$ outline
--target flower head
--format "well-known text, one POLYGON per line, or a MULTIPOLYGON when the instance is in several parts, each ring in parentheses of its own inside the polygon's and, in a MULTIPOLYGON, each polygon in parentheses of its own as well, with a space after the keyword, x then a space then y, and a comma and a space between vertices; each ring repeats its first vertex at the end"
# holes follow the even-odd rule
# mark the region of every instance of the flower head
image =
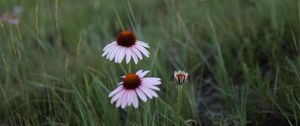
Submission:
POLYGON ((124 108, 127 106, 133 105, 136 108, 138 108, 138 98, 145 102, 149 99, 151 99, 154 97, 158 97, 157 92, 156 94, 155 90, 157 91, 161 90, 156 86, 161 84, 160 78, 152 77, 144 77, 145 75, 149 73, 149 71, 145 71, 139 70, 138 72, 134 73, 130 73, 123 76, 122 77, 122 82, 119 83, 116 89, 112 91, 109 95, 109 97, 112 97, 111 102, 112 103, 116 102, 116 107, 119 107, 124 108))
POLYGON ((19 18, 15 15, 9 15, 6 19, 6 21, 10 24, 17 25, 19 22, 19 18))
POLYGON ((116 63, 121 63, 126 57, 126 63, 128 64, 132 58, 135 64, 137 64, 139 59, 142 60, 144 55, 148 58, 150 53, 149 53, 146 48, 149 48, 148 44, 142 41, 137 40, 136 37, 133 32, 131 32, 127 30, 120 32, 115 41, 112 42, 104 47, 102 56, 104 56, 111 61, 114 59, 116 63))
POLYGON ((177 83, 182 84, 187 80, 188 75, 189 74, 184 71, 178 70, 180 71, 175 71, 174 73, 174 77, 177 83))

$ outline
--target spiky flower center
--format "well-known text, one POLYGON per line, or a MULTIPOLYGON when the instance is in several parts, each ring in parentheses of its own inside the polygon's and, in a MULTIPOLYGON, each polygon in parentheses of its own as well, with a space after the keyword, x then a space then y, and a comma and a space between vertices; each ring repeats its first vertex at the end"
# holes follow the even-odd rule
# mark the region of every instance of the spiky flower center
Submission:
POLYGON ((119 45, 127 47, 130 47, 135 44, 136 40, 136 38, 133 32, 131 32, 126 30, 121 32, 120 32, 116 39, 116 40, 118 44, 119 45))
POLYGON ((181 84, 184 83, 185 79, 186 81, 186 75, 182 73, 178 73, 177 75, 176 73, 176 78, 177 82, 181 84))
POLYGON ((16 19, 16 17, 17 16, 13 15, 12 14, 11 19, 16 19))
POLYGON ((180 79, 185 79, 185 75, 183 74, 177 74, 176 77, 180 79))
POLYGON ((127 89, 134 89, 138 87, 141 83, 141 81, 138 75, 134 74, 130 74, 132 73, 128 74, 124 77, 123 82, 123 86, 127 89))

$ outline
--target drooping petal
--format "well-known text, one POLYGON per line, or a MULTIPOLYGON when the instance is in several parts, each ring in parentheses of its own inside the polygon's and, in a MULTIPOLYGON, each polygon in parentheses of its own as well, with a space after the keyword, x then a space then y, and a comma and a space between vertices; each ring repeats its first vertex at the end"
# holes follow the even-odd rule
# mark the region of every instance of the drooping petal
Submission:
POLYGON ((133 92, 133 96, 132 94, 133 100, 133 104, 135 108, 138 108, 138 100, 136 92, 133 92))
POLYGON ((109 48, 110 48, 115 45, 116 45, 116 41, 115 41, 113 42, 112 42, 106 45, 103 49, 103 51, 109 50, 109 48))
POLYGON ((149 47, 148 43, 146 43, 142 41, 137 41, 136 43, 144 47, 149 48, 149 47))
POLYGON ((126 91, 124 94, 121 105, 121 108, 125 108, 127 104, 128 100, 128 95, 129 91, 126 91))
POLYGON ((111 97, 122 90, 123 89, 123 85, 121 85, 119 86, 109 94, 109 97, 111 97))
POLYGON ((118 60, 120 52, 122 49, 122 47, 118 47, 120 48, 116 51, 115 57, 114 55, 115 63, 118 63, 118 60))
POLYGON ((107 55, 109 52, 109 50, 108 50, 104 51, 104 52, 101 56, 103 57, 107 55))
POLYGON ((140 79, 142 80, 142 83, 144 83, 148 85, 160 85, 160 83, 161 85, 160 78, 151 77, 148 77, 140 79))
POLYGON ((115 58, 114 56, 115 60, 114 58, 115 63, 118 63, 119 57, 123 48, 124 47, 120 47, 116 53, 115 58))
POLYGON ((117 46, 110 52, 112 53, 109 53, 108 57, 111 62, 112 60, 115 56, 120 48, 121 47, 117 46))
POLYGON ((138 59, 135 53, 130 50, 132 58, 133 58, 135 64, 139 63, 138 62, 138 59))
POLYGON ((125 50, 126 56, 126 63, 128 64, 130 61, 131 57, 131 53, 130 49, 126 48, 126 52, 125 50))
POLYGON ((114 51, 119 47, 117 46, 112 46, 108 51, 107 49, 108 53, 106 56, 106 57, 108 60, 110 56, 113 52, 114 54, 114 51))
POLYGON ((143 92, 138 88, 137 87, 136 92, 139 97, 139 99, 140 97, 142 101, 146 102, 147 100, 147 98, 143 92))
POLYGON ((124 98, 124 93, 125 95, 126 91, 125 89, 122 93, 123 94, 119 94, 121 95, 117 101, 116 106, 116 107, 120 107, 124 98))
POLYGON ((121 63, 125 56, 125 52, 126 48, 123 47, 119 53, 120 53, 118 57, 118 63, 121 63))
POLYGON ((113 103, 122 97, 122 96, 125 91, 126 90, 123 90, 117 93, 117 94, 112 97, 111 102, 112 103, 113 103))
POLYGON ((150 89, 148 88, 144 88, 144 90, 145 90, 149 93, 154 97, 158 97, 158 94, 150 89))
POLYGON ((146 57, 150 57, 149 56, 150 53, 142 46, 137 44, 135 45, 134 45, 137 49, 143 53, 146 57))
POLYGON ((151 93, 146 89, 148 88, 142 87, 140 86, 139 88, 142 92, 143 90, 143 93, 151 99, 153 98, 151 93))
POLYGON ((138 50, 134 45, 131 49, 133 53, 134 52, 137 56, 138 58, 142 60, 143 58, 141 52, 140 54, 140 50, 139 52, 138 50))
POLYGON ((134 90, 129 90, 128 93, 128 97, 127 95, 128 99, 127 106, 130 106, 132 104, 133 100, 133 94, 134 90))
POLYGON ((117 63, 121 63, 119 62, 121 58, 123 59, 124 58, 125 54, 124 55, 123 49, 125 52, 125 48, 124 47, 120 47, 120 48, 117 53, 115 57, 115 62, 117 63), (122 56, 123 54, 124 56, 122 56))
POLYGON ((149 85, 142 83, 141 87, 142 86, 146 88, 148 88, 159 91, 160 89, 157 87, 153 85, 151 85, 147 84, 149 85))

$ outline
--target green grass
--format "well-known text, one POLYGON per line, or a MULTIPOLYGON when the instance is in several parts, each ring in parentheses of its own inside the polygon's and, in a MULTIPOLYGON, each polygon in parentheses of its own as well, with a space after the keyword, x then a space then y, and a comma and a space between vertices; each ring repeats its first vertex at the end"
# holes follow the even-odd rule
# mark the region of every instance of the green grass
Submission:
POLYGON ((159 125, 192 125, 191 121, 197 125, 235 125, 239 126, 252 125, 300 125, 300 57, 299 53, 300 43, 300 0, 189 0, 185 1, 175 0, 88 0, 84 1, 76 0, 1 0, 0 4, 0 13, 6 13, 15 5, 22 5, 24 9, 20 16, 22 21, 17 25, 11 25, 1 22, 0 28, 0 125, 84 125, 88 126, 97 125, 111 126, 120 125, 125 122, 127 126, 134 125, 154 126, 159 125), (129 29, 135 32, 138 38, 149 43, 151 56, 141 61, 138 65, 130 64, 132 72, 142 69, 151 71, 149 76, 156 76, 162 78, 160 97, 145 103, 141 103, 138 109, 131 107, 126 109, 127 116, 125 120, 120 120, 120 111, 110 101, 108 95, 120 80, 120 76, 129 71, 127 64, 116 64, 101 57, 103 47, 108 43, 114 40, 116 36, 123 29, 129 29), (204 102, 202 92, 207 91, 203 87, 208 84, 215 87, 223 108, 224 116, 215 117, 211 116, 204 116, 203 111, 208 111, 205 107, 199 106, 204 102), (178 102, 178 88, 172 78, 173 72, 179 69, 189 72, 189 82, 183 86, 181 102, 178 102))

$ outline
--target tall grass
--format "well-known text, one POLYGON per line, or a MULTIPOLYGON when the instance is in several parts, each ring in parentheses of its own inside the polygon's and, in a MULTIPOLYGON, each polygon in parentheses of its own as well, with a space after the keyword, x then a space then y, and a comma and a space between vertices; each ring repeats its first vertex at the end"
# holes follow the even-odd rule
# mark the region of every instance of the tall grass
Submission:
POLYGON ((298 125, 300 116, 299 90, 300 78, 299 40, 300 16, 300 0, 294 0, 205 0, 190 0, 186 1, 174 0, 127 0, 123 1, 111 0, 88 0, 84 1, 76 0, 12 0, 8 1, 0 1, 0 13, 8 12, 14 5, 21 5, 24 9, 18 25, 11 25, 4 22, 0 22, 0 125, 113 125, 221 125, 298 125), (126 29, 134 31, 139 39, 144 40, 149 43, 151 56, 137 65, 131 64, 133 72, 140 69, 151 70, 150 75, 160 77, 163 83, 160 87, 159 98, 141 104, 138 110, 131 107, 121 111, 109 102, 108 93, 113 90, 127 69, 124 64, 120 65, 110 62, 101 56, 103 46, 114 40, 119 31, 126 29), (190 76, 189 81, 182 89, 182 100, 178 104, 177 97, 177 87, 172 77, 173 72, 178 69, 182 69, 188 72, 190 76), (204 116, 204 112, 210 111, 206 108, 199 105, 205 102, 202 98, 214 96, 218 94, 221 116, 204 116), (208 84, 217 90, 216 94, 202 95, 206 91, 203 87, 208 84))

